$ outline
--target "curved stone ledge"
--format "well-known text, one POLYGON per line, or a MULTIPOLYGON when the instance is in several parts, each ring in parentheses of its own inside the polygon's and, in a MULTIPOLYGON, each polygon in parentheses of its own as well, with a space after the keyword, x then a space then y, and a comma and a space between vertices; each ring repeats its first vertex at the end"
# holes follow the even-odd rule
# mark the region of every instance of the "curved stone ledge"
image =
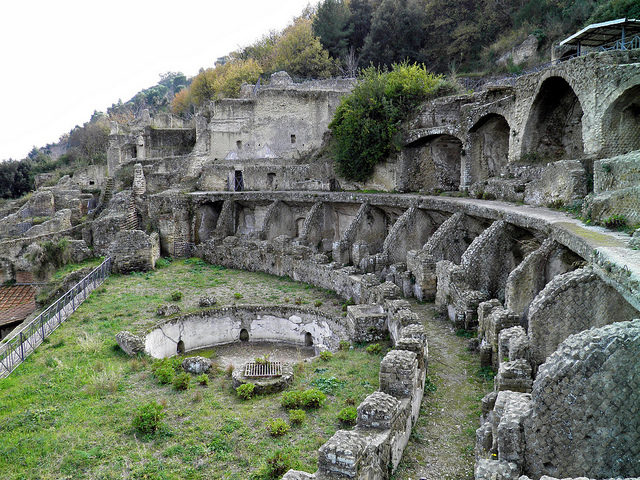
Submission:
POLYGON ((318 352, 323 349, 337 350, 340 340, 350 338, 351 328, 346 319, 337 320, 315 309, 284 306, 245 305, 216 308, 175 317, 160 323, 148 331, 144 339, 144 351, 154 358, 164 358, 179 353, 241 341, 280 342, 304 346, 314 346, 318 352))

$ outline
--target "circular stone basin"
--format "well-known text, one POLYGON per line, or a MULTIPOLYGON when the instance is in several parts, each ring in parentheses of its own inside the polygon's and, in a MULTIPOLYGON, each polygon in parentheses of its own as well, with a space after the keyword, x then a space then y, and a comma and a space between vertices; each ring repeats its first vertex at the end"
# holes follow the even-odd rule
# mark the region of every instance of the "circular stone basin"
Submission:
POLYGON ((281 363, 281 368, 280 375, 275 376, 257 377, 252 376, 248 378, 245 374, 248 363, 239 368, 234 370, 232 375, 233 385, 235 389, 244 384, 251 383, 255 385, 254 394, 266 394, 280 392, 289 386, 293 381, 294 374, 292 365, 288 363, 281 363))

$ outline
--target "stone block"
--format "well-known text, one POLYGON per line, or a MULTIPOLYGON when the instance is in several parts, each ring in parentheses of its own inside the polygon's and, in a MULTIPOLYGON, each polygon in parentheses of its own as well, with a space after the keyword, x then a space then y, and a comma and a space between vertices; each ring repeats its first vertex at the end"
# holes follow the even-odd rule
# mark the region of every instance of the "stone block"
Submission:
POLYGON ((396 418, 400 411, 401 402, 396 398, 381 391, 377 391, 366 397, 357 409, 357 426, 363 428, 371 428, 383 430, 392 428, 396 418))
POLYGON ((412 352, 404 350, 391 350, 383 359, 380 366, 380 390, 398 398, 406 398, 412 395, 418 383, 418 359, 416 354, 412 352))
POLYGON ((323 445, 319 448, 318 457, 319 472, 324 475, 331 476, 342 476, 350 478, 358 478, 360 464, 365 455, 367 444, 366 438, 355 431, 351 431, 339 430, 323 445))
POLYGON ((353 342, 371 342, 385 338, 387 333, 387 314, 380 305, 361 304, 363 305, 348 306, 347 311, 348 321, 352 323, 354 330, 353 342))
POLYGON ((141 338, 127 331, 120 331, 116 336, 116 340, 121 349, 128 355, 133 356, 139 353, 143 353, 145 348, 144 340, 141 338))
POLYGON ((531 392, 532 384, 532 368, 528 361, 523 359, 505 362, 500 363, 498 373, 495 378, 495 387, 497 391, 509 390, 517 392, 527 393, 531 392))

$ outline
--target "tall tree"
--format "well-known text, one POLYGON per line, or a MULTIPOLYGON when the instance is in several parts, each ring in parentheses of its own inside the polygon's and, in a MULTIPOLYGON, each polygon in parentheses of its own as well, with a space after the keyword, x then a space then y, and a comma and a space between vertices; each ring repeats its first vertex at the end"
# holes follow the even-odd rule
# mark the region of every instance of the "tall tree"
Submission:
POLYGON ((320 40, 323 46, 327 49, 331 56, 337 59, 342 58, 348 53, 349 41, 352 32, 352 28, 350 23, 351 17, 351 13, 347 3, 343 0, 323 0, 318 6, 316 13, 313 19, 313 32, 320 40))
POLYGON ((370 30, 373 11, 373 8, 369 0, 350 0, 349 7, 351 13, 350 22, 350 29, 351 33, 349 39, 350 47, 354 48, 356 53, 359 53, 363 46, 364 46, 365 40, 370 30))
POLYGON ((378 65, 390 65, 407 59, 411 61, 422 61, 423 56, 421 51, 425 41, 424 27, 426 20, 424 4, 423 0, 383 0, 373 15, 370 32, 366 39, 363 49, 363 58, 365 62, 371 62, 378 65))

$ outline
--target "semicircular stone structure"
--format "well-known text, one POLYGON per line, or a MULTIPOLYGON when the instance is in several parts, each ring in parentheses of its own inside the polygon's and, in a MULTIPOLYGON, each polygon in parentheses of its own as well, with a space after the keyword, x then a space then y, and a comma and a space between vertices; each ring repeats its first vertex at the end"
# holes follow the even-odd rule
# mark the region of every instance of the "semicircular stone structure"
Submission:
POLYGON ((585 331, 567 338, 540 368, 534 384, 531 398, 532 410, 530 418, 525 421, 526 461, 528 473, 533 479, 547 474, 559 478, 585 476, 590 478, 623 477, 639 477, 640 471, 640 319, 585 331))

